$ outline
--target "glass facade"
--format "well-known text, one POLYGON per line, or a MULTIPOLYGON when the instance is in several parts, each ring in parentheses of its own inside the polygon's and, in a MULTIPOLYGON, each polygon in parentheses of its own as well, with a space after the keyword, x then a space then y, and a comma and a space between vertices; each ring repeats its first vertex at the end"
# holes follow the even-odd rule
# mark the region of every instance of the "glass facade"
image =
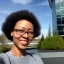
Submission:
POLYGON ((57 34, 63 36, 64 38, 64 0, 52 0, 54 1, 50 0, 48 0, 53 2, 51 2, 52 14, 52 22, 53 26, 52 24, 53 28, 53 34, 57 34))
POLYGON ((56 13, 56 14, 57 23, 58 35, 60 35, 64 36, 64 0, 55 0, 56 13))
MULTIPOLYGON (((52 2, 52 27, 53 27, 53 36, 54 34, 58 34, 58 30, 57 30, 56 7, 55 7, 55 0, 53 0, 53 2, 52 2)), ((60 15, 57 15, 60 16, 60 15)), ((58 13, 59 14, 59 13, 58 13)))

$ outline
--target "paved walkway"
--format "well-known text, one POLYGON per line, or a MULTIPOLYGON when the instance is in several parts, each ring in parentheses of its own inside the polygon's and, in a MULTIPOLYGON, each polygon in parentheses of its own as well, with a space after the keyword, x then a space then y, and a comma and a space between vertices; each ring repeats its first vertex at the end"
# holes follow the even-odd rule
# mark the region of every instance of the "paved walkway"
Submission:
POLYGON ((57 57, 64 57, 64 52, 42 52, 38 53, 35 54, 37 54, 42 58, 51 58, 54 57, 52 58, 57 57))
POLYGON ((51 57, 53 58, 42 58, 42 59, 44 63, 45 64, 64 64, 64 57, 53 57, 55 58, 51 57))
POLYGON ((37 54, 38 55, 41 57, 44 63, 45 64, 64 64, 64 52, 39 52, 35 49, 31 50, 27 50, 28 52, 37 54))
POLYGON ((41 57, 44 63, 45 64, 64 64, 64 52, 44 52, 40 53, 35 53, 37 54, 41 57))

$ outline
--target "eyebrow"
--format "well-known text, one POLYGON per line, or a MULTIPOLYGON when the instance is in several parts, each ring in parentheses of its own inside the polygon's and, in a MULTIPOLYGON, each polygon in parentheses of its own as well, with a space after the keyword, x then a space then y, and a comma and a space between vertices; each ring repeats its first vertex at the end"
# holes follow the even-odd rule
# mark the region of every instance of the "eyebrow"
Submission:
POLYGON ((22 27, 20 28, 13 28, 16 29, 22 30, 20 29, 32 30, 33 32, 33 29, 32 28, 28 28, 22 27))
POLYGON ((31 28, 26 28, 22 27, 23 29, 32 30, 34 29, 31 28))

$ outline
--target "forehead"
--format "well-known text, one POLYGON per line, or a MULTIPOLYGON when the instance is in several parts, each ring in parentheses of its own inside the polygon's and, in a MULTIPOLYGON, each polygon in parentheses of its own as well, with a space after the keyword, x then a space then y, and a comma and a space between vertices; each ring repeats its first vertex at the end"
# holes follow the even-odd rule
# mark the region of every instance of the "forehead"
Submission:
POLYGON ((18 20, 20 21, 16 21, 18 22, 16 23, 14 28, 18 28, 21 29, 23 27, 29 29, 27 28, 33 29, 34 28, 32 23, 27 20, 18 20))

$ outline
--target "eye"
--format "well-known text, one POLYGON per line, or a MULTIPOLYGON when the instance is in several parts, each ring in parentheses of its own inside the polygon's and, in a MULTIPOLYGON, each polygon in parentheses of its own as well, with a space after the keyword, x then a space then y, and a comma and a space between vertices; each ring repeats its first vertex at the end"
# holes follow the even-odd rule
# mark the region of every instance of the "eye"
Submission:
POLYGON ((23 30, 18 30, 18 32, 23 33, 25 31, 23 30))
POLYGON ((28 34, 33 34, 33 32, 31 31, 29 31, 28 34))
POLYGON ((23 29, 19 30, 21 29, 14 29, 14 31, 21 33, 25 32, 24 31, 23 29))

